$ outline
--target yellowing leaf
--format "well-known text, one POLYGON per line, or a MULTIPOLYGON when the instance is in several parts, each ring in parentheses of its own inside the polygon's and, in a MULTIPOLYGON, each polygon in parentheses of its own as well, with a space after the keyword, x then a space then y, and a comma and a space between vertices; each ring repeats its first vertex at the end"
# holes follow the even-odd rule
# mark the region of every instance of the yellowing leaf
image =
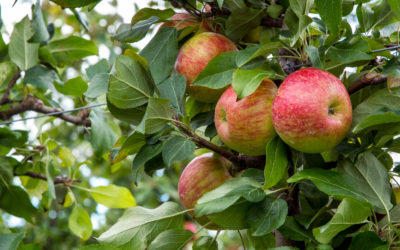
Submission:
POLYGON ((62 167, 66 168, 68 167, 72 167, 75 163, 75 157, 72 153, 70 149, 66 147, 60 147, 59 152, 59 157, 62 161, 62 167))
POLYGON ((92 226, 90 218, 88 212, 79 205, 75 205, 69 218, 69 227, 72 232, 73 233, 84 240, 86 240, 91 236, 92 232, 92 226))
POLYGON ((90 190, 92 196, 97 202, 110 208, 126 208, 136 206, 135 200, 131 193, 127 188, 114 185, 110 184, 112 185, 106 186, 102 186, 94 188, 90 190))

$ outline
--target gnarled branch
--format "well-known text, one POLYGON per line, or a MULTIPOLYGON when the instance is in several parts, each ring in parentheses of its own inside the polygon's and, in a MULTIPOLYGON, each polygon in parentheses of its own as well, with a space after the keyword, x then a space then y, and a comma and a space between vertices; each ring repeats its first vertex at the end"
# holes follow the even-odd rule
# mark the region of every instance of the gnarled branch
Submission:
MULTIPOLYGON (((54 184, 60 184, 69 185, 73 183, 74 182, 81 182, 81 180, 77 179, 70 179, 66 176, 55 176, 53 180, 54 184)), ((44 175, 43 174, 29 171, 25 173, 17 176, 28 176, 32 178, 40 179, 46 181, 47 181, 47 177, 44 175)))
POLYGON ((379 74, 373 71, 371 72, 369 72, 363 75, 357 80, 351 84, 350 84, 348 88, 348 92, 350 95, 360 90, 365 87, 373 85, 376 85, 387 81, 387 75, 379 74))

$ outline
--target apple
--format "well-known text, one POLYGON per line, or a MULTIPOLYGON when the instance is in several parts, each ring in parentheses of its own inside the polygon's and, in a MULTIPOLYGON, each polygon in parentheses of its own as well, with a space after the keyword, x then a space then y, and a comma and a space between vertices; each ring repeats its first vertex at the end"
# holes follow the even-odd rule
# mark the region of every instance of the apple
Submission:
POLYGON ((279 88, 272 105, 272 121, 276 131, 283 141, 296 150, 307 153, 320 153, 332 149, 343 139, 350 128, 352 120, 352 108, 350 98, 346 89, 340 80, 331 73, 314 68, 305 68, 297 71, 288 76, 283 82, 279 88))
POLYGON ((271 118, 271 108, 274 97, 278 87, 270 80, 265 78, 255 92, 241 100, 237 100, 237 96, 232 87, 228 88, 219 99, 215 109, 215 115, 214 120, 217 131, 220 138, 228 147, 246 155, 264 155, 267 143, 276 135, 271 118))
MULTIPOLYGON (((211 152, 210 152, 194 158, 185 168, 181 175, 178 185, 178 191, 180 200, 182 204, 186 209, 190 209, 194 208, 198 200, 206 193, 218 187, 231 178, 232 178, 227 169, 231 166, 231 162, 222 157, 217 157, 211 152)), ((202 225, 209 223, 209 219, 205 216, 194 218, 202 225)), ((206 227, 210 229, 216 229, 219 227, 212 223, 206 227)), ((193 212, 189 213, 194 216, 193 212)))
POLYGON ((201 86, 196 86, 192 84, 199 74, 213 58, 224 52, 237 50, 237 49, 233 42, 224 36, 217 33, 209 32, 202 32, 204 33, 197 34, 188 40, 180 49, 175 64, 175 68, 178 73, 184 75, 187 81, 187 86, 186 90, 190 96, 199 101, 209 103, 216 102, 226 88, 212 89, 201 86))
POLYGON ((181 12, 183 13, 177 13, 171 17, 171 20, 165 22, 161 25, 159 29, 161 29, 165 27, 175 27, 178 31, 183 29, 187 27, 194 27, 199 29, 199 32, 210 31, 212 30, 209 24, 208 20, 199 21, 197 18, 190 14, 186 12, 181 12))

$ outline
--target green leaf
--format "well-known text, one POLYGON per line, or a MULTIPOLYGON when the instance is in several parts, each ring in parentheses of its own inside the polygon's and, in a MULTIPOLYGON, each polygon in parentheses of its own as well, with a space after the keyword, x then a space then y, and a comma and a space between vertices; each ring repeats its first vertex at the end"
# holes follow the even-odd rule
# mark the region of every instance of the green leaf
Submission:
POLYGON ((354 186, 355 180, 350 176, 344 173, 336 172, 330 170, 316 169, 307 169, 296 173, 286 181, 289 183, 293 183, 302 180, 307 179, 312 181, 318 188, 318 189, 327 194, 340 199, 348 197, 364 202, 367 202, 361 191, 357 186, 354 186))
POLYGON ((51 87, 56 79, 58 79, 58 77, 55 71, 42 65, 37 65, 27 70, 24 78, 24 82, 27 83, 31 84, 36 87, 38 88, 47 89, 51 88, 51 87))
POLYGON ((333 35, 338 35, 339 33, 339 27, 341 23, 342 15, 342 0, 315 0, 316 6, 320 16, 322 20, 329 30, 333 35))
POLYGON ((388 2, 393 13, 398 17, 399 17, 400 13, 400 2, 396 0, 388 0, 388 2))
POLYGON ((110 77, 108 97, 109 100, 112 104, 121 109, 134 108, 147 103, 148 99, 152 96, 153 90, 153 86, 151 80, 148 75, 146 71, 139 62, 135 61, 127 56, 120 55, 116 57, 115 68, 117 74, 116 76, 112 75, 110 77))
POLYGON ((58 92, 62 93, 62 94, 80 97, 85 93, 88 88, 88 86, 87 82, 83 80, 81 76, 79 76, 68 80, 67 82, 63 83, 57 81, 55 82, 55 86, 58 92))
POLYGON ((368 128, 378 125, 390 123, 399 123, 400 121, 400 112, 393 110, 394 111, 387 109, 389 108, 382 108, 382 109, 366 117, 359 122, 357 124, 353 129, 352 132, 356 134, 368 128))
POLYGON ((391 203, 391 188, 387 171, 384 165, 371 153, 362 153, 358 158, 355 165, 348 161, 341 163, 341 169, 343 169, 346 174, 352 176, 359 188, 370 204, 371 204, 381 213, 385 213, 389 211, 393 206, 391 203))
POLYGON ((135 130, 123 143, 116 156, 112 156, 111 158, 112 163, 114 164, 121 161, 127 157, 128 155, 132 155, 137 153, 146 143, 146 140, 145 135, 135 130))
POLYGON ((292 216, 287 216, 284 225, 282 226, 278 229, 286 238, 297 241, 307 241, 309 240, 315 242, 315 240, 311 232, 307 230, 297 223, 294 217, 292 216))
POLYGON ((225 33, 228 37, 234 41, 240 40, 242 37, 248 33, 248 31, 257 26, 260 25, 264 10, 262 9, 255 9, 244 7, 245 8, 240 8, 232 10, 232 14, 228 18, 225 24, 226 28, 225 33))
POLYGON ((163 147, 163 143, 158 143, 156 144, 147 144, 142 147, 135 157, 132 164, 132 169, 134 180, 136 183, 139 172, 146 162, 150 160, 162 152, 163 147))
POLYGON ((282 140, 277 136, 267 144, 266 149, 266 162, 264 170, 265 182, 263 189, 267 189, 270 188, 277 184, 282 178, 286 172, 286 170, 288 163, 286 147, 282 140))
POLYGON ((228 7, 232 11, 237 9, 246 8, 246 5, 243 0, 224 0, 224 2, 228 7))
POLYGON ((186 244, 190 241, 194 234, 191 231, 183 229, 170 229, 168 230, 163 232, 158 235, 151 243, 147 249, 150 250, 156 250, 160 249, 167 250, 178 250, 183 249, 186 244))
POLYGON ((32 5, 32 22, 31 24, 34 34, 30 40, 28 41, 31 42, 38 42, 36 43, 44 42, 50 39, 50 35, 47 29, 47 25, 44 20, 42 11, 40 7, 40 0, 36 0, 36 4, 32 5))
POLYGON ((90 244, 92 245, 87 245, 79 248, 79 250, 118 250, 118 248, 112 245, 108 244, 90 244))
POLYGON ((324 69, 324 67, 323 58, 322 60, 319 51, 319 49, 311 45, 310 45, 305 48, 307 49, 305 49, 309 57, 311 62, 312 62, 313 67, 320 69, 324 69))
POLYGON ((198 76, 193 83, 193 85, 197 85, 206 87, 216 89, 222 88, 228 85, 232 82, 232 77, 233 73, 237 67, 236 62, 236 57, 239 51, 229 51, 220 54, 211 60, 204 69, 198 76))
POLYGON ((285 201, 281 199, 276 198, 267 196, 261 203, 255 204, 249 209, 247 216, 247 220, 250 226, 251 235, 257 237, 266 235, 270 233, 284 224, 288 211, 288 207, 285 201))
POLYGON ((248 224, 246 218, 246 216, 250 206, 252 203, 246 201, 244 202, 239 202, 233 205, 221 212, 214 214, 209 215, 206 217, 216 224, 225 229, 232 230, 239 230, 246 229, 248 228, 248 224), (231 219, 234 218, 236 219, 231 219))
POLYGON ((110 75, 107 73, 101 73, 94 75, 91 79, 88 88, 84 95, 90 98, 94 98, 98 97, 107 93, 108 88, 108 84, 110 80, 110 75))
POLYGON ((153 16, 155 16, 162 20, 168 19, 169 18, 175 14, 175 12, 174 10, 170 8, 162 10, 160 9, 147 8, 143 8, 136 12, 135 15, 132 17, 131 22, 131 26, 135 25, 138 22, 142 20, 145 20, 153 16))
POLYGON ((146 249, 150 244, 160 233, 169 229, 177 229, 182 228, 183 218, 184 213, 178 204, 171 202, 167 202, 154 209, 150 209, 139 207, 128 208, 115 224, 111 227, 98 238, 99 241, 103 243, 108 243, 118 247, 123 250, 136 249, 146 249))
POLYGON ((368 232, 363 232, 358 234, 354 237, 353 237, 349 250, 357 250, 361 249, 368 250, 380 249, 379 247, 387 247, 385 248, 389 249, 389 244, 386 242, 380 239, 380 238, 375 232, 371 231, 366 231, 368 232))
POLYGON ((0 192, 0 208, 6 212, 15 216, 23 218, 29 222, 33 223, 34 214, 37 210, 31 203, 30 199, 27 193, 21 187, 15 186, 7 186, 7 192, 0 192))
POLYGON ((146 134, 150 134, 155 133, 162 129, 169 121, 172 121, 172 110, 169 99, 159 98, 153 98, 152 96, 149 100, 145 115, 141 124, 137 127, 138 131, 143 132, 146 134))
POLYGON ((52 54, 56 60, 58 65, 61 66, 69 64, 79 59, 89 56, 98 54, 98 49, 96 45, 93 41, 87 40, 83 38, 75 36, 69 36, 69 37, 62 39, 52 41, 47 45, 49 50, 52 54))
POLYGON ((127 43, 131 43, 139 41, 145 37, 151 25, 158 21, 160 19, 157 17, 153 16, 149 18, 148 19, 139 21, 135 25, 131 26, 130 24, 124 23, 119 26, 116 32, 116 34, 112 36, 115 39, 121 42, 127 43))
POLYGON ((289 0, 290 6, 298 18, 299 18, 304 15, 306 15, 310 12, 309 11, 313 4, 313 1, 307 0, 289 0))
POLYGON ((92 3, 98 2, 100 0, 78 0, 80 1, 72 0, 51 0, 59 5, 64 8, 73 8, 86 6, 92 3))
MULTIPOLYGON (((1 186, 6 185, 11 185, 13 180, 13 167, 10 162, 8 157, 0 155, 0 190, 1 190, 1 186)), ((1 196, 1 191, 0 192, 0 198, 1 196)))
POLYGON ((252 202, 259 202, 264 198, 265 194, 261 190, 261 184, 255 180, 247 177, 243 177, 241 178, 236 178, 229 180, 217 188, 211 191, 206 193, 198 200, 196 205, 195 210, 196 217, 221 212, 228 208, 234 204, 242 197, 246 198, 252 202))
POLYGON ((165 164, 169 166, 174 162, 184 160, 192 156, 195 149, 196 149, 196 145, 189 138, 185 138, 178 136, 173 136, 165 143, 163 149, 162 153, 163 159, 165 164))
POLYGON ((265 56, 273 51, 277 51, 283 45, 279 42, 271 42, 267 44, 261 44, 252 46, 248 46, 247 48, 243 50, 237 51, 236 58, 236 63, 238 67, 241 67, 257 57, 261 56, 265 56))
POLYGON ((136 206, 136 202, 129 189, 111 184, 112 185, 106 186, 102 186, 90 189, 90 192, 93 198, 99 203, 110 208, 126 208, 136 206))
POLYGON ((157 86, 160 92, 160 97, 169 99, 173 108, 178 115, 183 115, 184 111, 183 106, 183 100, 185 92, 186 86, 186 80, 184 76, 182 75, 178 75, 176 71, 174 71, 171 77, 168 78, 157 86))
POLYGON ((25 233, 13 233, 11 234, 0 234, 0 249, 5 250, 15 250, 19 247, 18 246, 25 236, 25 233))
POLYGON ((256 90, 263 80, 265 78, 272 78, 276 75, 272 70, 265 67, 260 67, 250 70, 236 69, 233 74, 232 86, 236 93, 239 99, 242 99, 251 94, 256 90))
POLYGON ((115 131, 111 128, 110 123, 111 123, 110 119, 99 110, 93 109, 95 110, 91 110, 89 117, 91 121, 91 135, 90 140, 93 148, 97 155, 101 155, 110 150, 118 138, 118 136, 115 131))
POLYGON ((150 69, 153 78, 156 84, 160 83, 168 77, 173 69, 176 58, 178 54, 178 49, 177 32, 175 28, 170 27, 166 27, 157 32, 157 33, 149 43, 143 49, 140 53, 140 55, 147 59, 150 69))
POLYGON ((218 245, 216 240, 213 239, 215 238, 208 236, 200 236, 193 242, 192 249, 195 250, 218 250, 218 245))
POLYGON ((15 25, 13 31, 11 35, 10 40, 8 51, 11 60, 22 70, 26 70, 36 65, 39 61, 38 55, 39 47, 39 43, 29 43, 28 41, 34 34, 31 29, 30 24, 29 18, 25 16, 25 18, 15 25))
POLYGON ((340 204, 331 220, 326 224, 320 227, 313 229, 313 233, 315 237, 320 243, 324 244, 328 244, 338 233, 355 224, 364 223, 367 218, 371 213, 370 208, 363 203, 352 199, 345 198, 340 204))
POLYGON ((101 59, 96 64, 89 66, 85 71, 90 80, 98 74, 107 73, 109 72, 109 64, 107 60, 105 59, 101 59))
POLYGON ((46 177, 47 181, 48 191, 49 198, 54 199, 56 199, 56 194, 54 182, 55 172, 53 163, 53 159, 48 157, 46 160, 47 161, 45 170, 46 172, 46 177))
POLYGON ((144 106, 136 107, 138 108, 122 109, 118 108, 112 104, 108 99, 107 101, 107 107, 113 116, 118 119, 124 121, 131 123, 133 125, 137 126, 142 120, 144 116, 146 110, 144 106))
POLYGON ((78 204, 76 204, 73 209, 71 215, 69 216, 68 225, 72 233, 84 240, 88 240, 92 233, 92 226, 90 218, 88 213, 78 204))
POLYGON ((18 70, 18 68, 13 62, 9 61, 5 61, 0 63, 0 89, 5 88, 6 88, 12 79, 14 75, 18 70))
POLYGON ((364 61, 373 60, 375 57, 358 50, 352 49, 339 49, 334 47, 330 47, 327 52, 327 57, 332 60, 336 62, 338 62, 342 65, 360 61, 364 61))

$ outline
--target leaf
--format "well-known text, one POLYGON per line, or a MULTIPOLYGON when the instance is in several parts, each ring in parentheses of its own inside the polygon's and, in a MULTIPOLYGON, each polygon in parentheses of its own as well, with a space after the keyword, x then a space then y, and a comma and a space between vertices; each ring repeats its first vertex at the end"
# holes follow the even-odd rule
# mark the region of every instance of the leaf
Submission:
POLYGON ((160 9, 147 8, 143 8, 136 12, 135 15, 132 17, 131 22, 131 26, 135 25, 139 21, 147 19, 153 16, 155 16, 162 20, 168 19, 168 18, 172 17, 175 13, 175 11, 174 10, 170 8, 162 10, 160 9))
MULTIPOLYGON (((387 250, 388 248, 389 250, 389 244, 386 242, 380 239, 378 235, 375 232, 371 231, 365 231, 367 232, 362 232, 353 237, 349 250, 357 250, 361 249, 368 250, 380 249, 379 247, 386 247, 387 250)), ((383 250, 384 249, 386 248, 381 249, 383 250)))
POLYGON ((108 73, 109 71, 109 64, 107 60, 106 59, 102 59, 97 62, 97 63, 86 68, 86 75, 91 79, 97 75, 99 74, 108 73))
POLYGON ((116 59, 115 64, 116 76, 112 75, 110 76, 109 89, 107 97, 112 104, 121 109, 134 108, 139 106, 145 104, 152 95, 153 90, 153 86, 149 77, 147 73, 140 63, 134 60, 127 56, 119 55, 116 59))
POLYGON ((46 67, 42 65, 36 65, 25 72, 24 82, 27 83, 31 84, 36 87, 38 88, 47 89, 51 88, 54 82, 58 77, 55 71, 46 67))
POLYGON ((150 244, 160 233, 169 229, 177 229, 182 228, 183 218, 184 213, 178 204, 171 202, 167 202, 154 209, 150 209, 139 207, 128 208, 115 224, 111 227, 98 238, 99 241, 103 243, 108 243, 118 247, 123 250, 136 249, 144 249, 150 245, 150 244))
POLYGON ((152 96, 149 100, 145 115, 141 123, 138 127, 137 130, 146 134, 150 134, 155 133, 162 129, 168 122, 172 120, 172 110, 169 99, 159 98, 153 98, 152 96))
POLYGON ((340 204, 331 220, 326 224, 320 227, 313 229, 313 233, 315 237, 320 243, 324 244, 328 244, 338 233, 355 224, 364 223, 367 218, 371 213, 370 208, 363 203, 352 199, 345 198, 340 204))
POLYGON ((255 58, 260 56, 264 56, 270 53, 279 49, 283 45, 279 42, 271 42, 267 44, 262 44, 251 46, 249 46, 245 49, 238 51, 237 52, 236 59, 236 63, 238 67, 241 67, 248 63, 255 58))
POLYGON ((114 245, 106 244, 90 244, 92 245, 88 245, 80 247, 79 250, 118 250, 118 248, 113 246, 114 245))
POLYGON ((313 1, 307 0, 289 0, 290 6, 291 8, 297 16, 298 17, 300 18, 301 16, 306 15, 310 12, 309 11, 313 4, 313 1))
POLYGON ((375 57, 358 50, 352 49, 339 49, 334 47, 330 47, 327 51, 327 57, 336 62, 338 62, 342 65, 360 61, 364 61, 373 60, 375 57))
POLYGON ((265 78, 274 78, 275 74, 271 69, 266 69, 266 67, 260 67, 250 70, 236 69, 233 74, 232 86, 237 95, 240 100, 252 94, 259 86, 264 79, 265 78))
POLYGON ((246 220, 246 216, 250 206, 253 203, 247 202, 249 201, 245 201, 243 202, 239 202, 233 205, 221 212, 215 214, 207 215, 208 220, 209 219, 216 224, 225 229, 230 230, 239 230, 246 229, 248 228, 248 224, 246 220), (234 219, 231 218, 236 218, 234 219))
POLYGON ((124 121, 128 122, 135 126, 137 126, 142 120, 144 116, 146 110, 144 106, 141 106, 136 108, 124 109, 120 109, 115 106, 107 100, 107 107, 113 116, 118 119, 124 121))
POLYGON ((80 1, 72 0, 51 0, 59 5, 64 8, 73 8, 86 6, 92 3, 98 2, 100 0, 78 0, 80 1))
POLYGON ((263 16, 263 9, 256 9, 244 7, 244 8, 233 9, 231 14, 226 21, 225 25, 226 27, 225 33, 228 37, 234 41, 240 40, 243 36, 247 34, 249 30, 259 25, 263 16))
POLYGON ((361 191, 358 187, 354 186, 355 180, 350 176, 344 173, 331 171, 332 170, 314 169, 307 169, 296 173, 286 181, 289 183, 293 183, 305 179, 311 180, 317 187, 318 189, 327 194, 339 199, 349 197, 358 200, 362 202, 367 202, 361 191))
POLYGON ((160 97, 169 99, 173 108, 178 115, 183 115, 184 111, 183 106, 183 100, 185 92, 186 86, 186 80, 184 76, 182 75, 178 75, 175 70, 170 78, 168 78, 157 86, 160 92, 160 97))
POLYGON ((148 19, 139 21, 135 25, 131 26, 130 24, 124 23, 119 26, 116 32, 116 34, 112 36, 115 39, 121 42, 127 43, 131 43, 139 41, 145 37, 151 25, 158 21, 160 19, 157 17, 153 16, 149 18, 148 19))
POLYGON ((266 189, 270 188, 277 184, 281 180, 285 173, 288 163, 287 154, 285 145, 280 138, 277 136, 269 142, 266 147, 266 162, 264 170, 265 181, 263 189, 266 189))
POLYGON ((34 42, 41 43, 39 42, 44 42, 50 39, 50 35, 47 29, 47 25, 44 20, 42 11, 40 7, 40 0, 36 0, 36 4, 32 5, 32 23, 31 21, 32 30, 35 34, 30 38, 29 42, 36 43, 34 42))
MULTIPOLYGON (((6 186, 11 185, 13 180, 13 167, 10 162, 8 157, 0 155, 0 177, 1 175, 0 182, 0 190, 1 190, 1 186, 5 185, 6 186)), ((1 191, 0 192, 0 198, 1 196, 1 191)))
POLYGON ((156 144, 147 144, 142 147, 135 157, 132 164, 132 169, 134 180, 136 183, 139 172, 146 162, 153 158, 162 152, 163 147, 163 143, 158 143, 156 144))
POLYGON ((0 249, 5 250, 15 250, 19 247, 18 246, 25 236, 25 233, 21 233, 23 232, 19 233, 5 234, 0 234, 0 249))
POLYGON ((54 182, 55 173, 53 163, 53 159, 51 158, 47 158, 46 161, 47 161, 45 170, 46 172, 46 177, 47 181, 48 191, 49 198, 54 199, 56 199, 56 194, 54 182))
POLYGON ((18 70, 17 66, 12 62, 10 61, 3 61, 5 62, 0 62, 0 89, 5 88, 6 88, 12 79, 14 75, 18 70))
POLYGON ((80 97, 85 93, 88 88, 88 86, 87 82, 83 80, 81 76, 79 76, 68 80, 67 82, 63 83, 57 81, 55 82, 55 86, 58 92, 62 93, 62 94, 80 97))
POLYGON ((252 202, 257 202, 263 199, 265 195, 261 190, 261 184, 255 180, 250 178, 243 177, 241 178, 236 178, 229 180, 217 188, 211 191, 204 194, 197 202, 195 209, 195 213, 196 217, 221 212, 228 208, 237 202, 241 197, 245 197, 252 202), (252 195, 256 194, 253 200, 252 195))
POLYGON ((329 30, 333 35, 338 35, 339 33, 339 27, 341 23, 342 19, 342 0, 315 0, 315 3, 320 16, 322 20, 329 30))
POLYGON ((218 246, 217 241, 212 238, 214 237, 208 236, 200 236, 193 242, 192 249, 195 250, 218 250, 218 246))
POLYGON ((94 98, 98 97, 107 93, 108 88, 108 84, 110 80, 110 75, 107 73, 101 73, 94 75, 91 79, 88 87, 84 95, 90 98, 94 98))
POLYGON ((292 216, 287 216, 284 225, 282 226, 278 229, 286 238, 297 241, 307 241, 309 240, 315 242, 315 240, 311 232, 307 230, 297 223, 294 217, 292 216))
POLYGON ((173 136, 165 143, 163 149, 162 154, 164 163, 170 167, 172 163, 186 159, 193 155, 194 150, 196 149, 196 145, 189 138, 185 138, 178 136, 173 136))
POLYGON ((29 18, 27 16, 14 26, 14 29, 11 35, 10 40, 8 51, 10 58, 20 69, 25 71, 39 63, 38 57, 39 43, 29 43, 28 41, 34 34, 31 29, 30 24, 29 18))
POLYGON ((93 198, 99 203, 110 208, 126 208, 136 206, 136 202, 129 189, 111 184, 112 185, 106 186, 101 186, 94 188, 90 189, 90 192, 93 198))
POLYGON ((90 218, 88 213, 78 204, 76 204, 73 209, 71 215, 69 216, 68 225, 72 233, 84 240, 88 240, 92 233, 92 226, 90 218))
POLYGON ((96 45, 93 41, 87 40, 83 38, 75 36, 69 36, 69 37, 62 39, 52 41, 47 45, 49 50, 52 54, 56 60, 58 65, 61 66, 69 64, 79 59, 89 56, 98 54, 98 49, 96 45))
MULTIPOLYGON (((35 207, 31 203, 30 199, 27 193, 20 187, 11 185, 7 187, 7 192, 0 192, 0 209, 6 212, 15 216, 23 218, 29 222, 33 223, 33 219, 34 215, 37 211, 35 207)), ((1 186, 0 189, 1 191, 1 186)))
POLYGON ((353 133, 357 134, 366 129, 374 126, 383 124, 392 123, 399 123, 400 121, 400 114, 398 111, 387 109, 389 108, 381 108, 383 109, 379 110, 359 121, 352 131, 353 133))
POLYGON ((177 33, 176 29, 172 27, 166 27, 157 32, 157 33, 149 43, 143 48, 139 54, 145 58, 146 58, 149 64, 151 74, 156 84, 160 83, 168 77, 173 69, 178 52, 178 48, 177 33))
POLYGON ((111 149, 118 137, 115 131, 110 127, 109 118, 100 111, 95 109, 91 111, 89 117, 91 121, 91 135, 90 140, 93 148, 96 154, 101 155, 111 149))
POLYGON ((255 204, 249 209, 247 216, 247 220, 250 225, 251 235, 257 237, 266 235, 270 233, 284 224, 288 211, 288 207, 285 201, 281 199, 276 198, 267 196, 261 203, 255 204))
POLYGON ((396 0, 388 0, 388 2, 393 13, 398 17, 399 17, 400 13, 399 15, 400 11, 400 2, 396 0))
POLYGON ((112 164, 118 163, 119 162, 126 158, 128 155, 132 155, 137 153, 142 147, 142 146, 146 144, 146 140, 145 135, 135 130, 123 143, 118 152, 116 156, 110 154, 110 156, 112 164))
POLYGON ((310 45, 305 48, 307 49, 305 49, 309 57, 311 62, 312 62, 313 67, 320 69, 324 69, 324 64, 322 59, 321 58, 319 51, 319 49, 311 45, 310 45))
POLYGON ((170 229, 168 230, 163 232, 158 235, 151 243, 147 249, 150 250, 156 250, 160 249, 167 250, 176 250, 183 249, 184 246, 190 241, 194 234, 190 231, 185 229, 170 229))
POLYGON ((229 51, 220 54, 211 60, 204 69, 197 77, 193 83, 193 85, 197 85, 206 87, 216 89, 222 88, 228 85, 232 82, 232 76, 234 71, 237 67, 236 62, 236 57, 238 53, 237 51, 229 51))
POLYGON ((347 161, 340 165, 346 174, 352 176, 359 188, 370 204, 371 204, 376 208, 378 208, 378 212, 385 213, 389 211, 393 206, 391 203, 391 188, 387 171, 383 164, 371 153, 362 153, 358 158, 355 165, 354 165, 347 161))

